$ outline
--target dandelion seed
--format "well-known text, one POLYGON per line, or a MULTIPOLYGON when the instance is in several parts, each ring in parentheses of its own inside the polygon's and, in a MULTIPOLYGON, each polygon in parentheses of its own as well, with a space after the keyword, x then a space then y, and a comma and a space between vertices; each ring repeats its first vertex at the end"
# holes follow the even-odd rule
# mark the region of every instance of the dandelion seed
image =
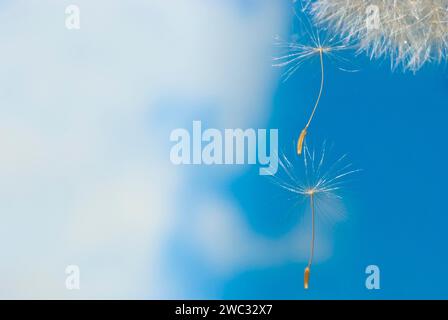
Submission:
POLYGON ((393 70, 400 66, 405 70, 409 70, 415 73, 425 64, 429 62, 441 62, 447 59, 448 47, 448 0, 373 0, 369 1, 359 0, 308 0, 307 9, 314 17, 319 26, 330 29, 333 33, 341 36, 344 41, 357 41, 358 52, 367 52, 371 59, 376 59, 389 56, 391 61, 391 66, 393 70), (367 22, 372 13, 376 16, 378 25, 372 29, 367 22), (376 8, 370 13, 369 8, 376 8))
MULTIPOLYGON (((337 41, 333 38, 323 37, 318 30, 313 28, 304 14, 300 16, 295 12, 301 30, 303 35, 300 39, 290 42, 278 40, 277 45, 280 48, 287 48, 287 53, 282 56, 274 58, 274 67, 286 67, 287 69, 283 76, 286 81, 307 61, 318 56, 320 64, 321 80, 318 95, 311 113, 305 126, 301 131, 296 148, 297 154, 301 156, 305 139, 307 135, 309 127, 314 117, 322 96, 324 85, 325 74, 324 65, 324 55, 330 58, 335 58, 341 60, 345 60, 338 56, 337 52, 350 49, 350 45, 341 41, 337 41)), ((308 8, 302 7, 302 13, 308 8)))
MULTIPOLYGON (((298 165, 294 164, 284 155, 278 159, 281 170, 277 175, 273 177, 275 183, 282 188, 292 193, 299 199, 304 199, 309 202, 311 214, 311 228, 310 253, 307 265, 304 272, 304 288, 308 290, 311 268, 314 258, 315 244, 315 228, 317 215, 324 214, 322 209, 324 204, 332 200, 340 200, 339 191, 347 181, 347 177, 361 170, 353 168, 352 164, 348 162, 346 155, 341 156, 334 162, 329 164, 327 158, 327 147, 325 142, 320 153, 310 150, 305 143, 303 147, 303 170, 302 174, 298 174, 297 169, 298 165)), ((335 214, 334 211, 329 214, 335 214)))

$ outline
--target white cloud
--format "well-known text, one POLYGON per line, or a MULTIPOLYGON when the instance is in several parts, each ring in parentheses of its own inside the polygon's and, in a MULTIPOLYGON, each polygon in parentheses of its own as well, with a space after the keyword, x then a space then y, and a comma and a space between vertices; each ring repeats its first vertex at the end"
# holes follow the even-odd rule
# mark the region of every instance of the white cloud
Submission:
POLYGON ((183 288, 166 287, 168 277, 161 268, 161 249, 176 218, 176 194, 191 188, 191 181, 173 168, 164 152, 169 140, 158 132, 172 129, 163 123, 157 128, 148 126, 158 122, 154 115, 161 99, 167 96, 190 97, 196 101, 215 101, 211 109, 222 126, 253 126, 261 123, 267 117, 265 100, 270 94, 270 68, 263 51, 269 50, 272 30, 281 26, 280 6, 275 2, 265 3, 250 17, 240 15, 232 3, 196 1, 78 0, 81 11, 81 31, 67 31, 64 26, 64 10, 69 1, 35 0, 12 2, 0 8, 2 62, 0 66, 0 209, 2 221, 0 228, 0 248, 3 257, 0 269, 0 298, 36 298, 163 297, 183 288), (81 292, 69 292, 63 287, 65 279, 64 269, 67 264, 79 264, 81 268, 81 292))
MULTIPOLYGON (((309 245, 311 237, 309 219, 305 219, 290 232, 276 239, 257 234, 251 230, 248 222, 244 220, 238 207, 222 199, 211 197, 201 202, 197 210, 196 220, 191 223, 194 227, 191 231, 195 246, 201 252, 208 262, 212 270, 221 276, 228 276, 245 268, 255 268, 279 265, 293 261, 306 263, 309 256, 309 245)), ((316 237, 315 263, 322 262, 330 257, 332 249, 331 245, 325 231, 325 226, 319 222, 319 232, 316 237)))

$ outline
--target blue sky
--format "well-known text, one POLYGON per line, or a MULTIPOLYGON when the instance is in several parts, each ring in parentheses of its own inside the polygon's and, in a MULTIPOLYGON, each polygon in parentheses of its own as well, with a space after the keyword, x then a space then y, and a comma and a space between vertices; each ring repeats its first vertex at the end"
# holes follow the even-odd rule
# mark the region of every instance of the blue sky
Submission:
MULTIPOLYGON (((357 56, 352 52, 345 52, 344 57, 350 59, 360 72, 350 73, 339 70, 337 64, 325 58, 326 78, 324 93, 315 119, 308 134, 308 144, 320 146, 324 140, 334 145, 333 150, 339 154, 347 153, 354 166, 363 170, 344 188, 344 199, 348 219, 337 224, 329 236, 333 249, 331 255, 312 268, 312 288, 307 293, 302 287, 306 258, 284 260, 274 266, 247 266, 231 276, 223 278, 207 272, 202 260, 196 260, 194 250, 190 251, 183 246, 173 246, 173 252, 184 252, 181 258, 174 253, 174 261, 183 263, 187 269, 180 273, 189 278, 192 297, 283 299, 414 299, 447 298, 445 270, 448 266, 448 255, 445 249, 448 237, 445 231, 448 221, 445 198, 447 171, 443 169, 448 159, 444 133, 445 123, 448 119, 448 81, 445 65, 428 65, 416 74, 391 71, 388 61, 371 61, 362 55, 357 56), (365 267, 377 264, 381 271, 381 290, 371 292, 365 288, 365 267)), ((279 196, 281 191, 267 179, 258 175, 258 169, 254 168, 218 189, 220 193, 231 195, 240 206, 243 218, 253 231, 270 239, 280 239, 301 224, 303 211, 285 197, 279 196)), ((267 127, 280 129, 280 150, 292 153, 292 140, 297 139, 316 96, 320 79, 318 57, 301 68, 286 84, 277 76, 277 85, 271 100, 270 113, 267 127)))
MULTIPOLYGON (((269 245, 257 247, 258 252, 249 255, 266 255, 271 263, 253 261, 242 265, 230 272, 218 273, 201 254, 202 246, 187 243, 186 236, 178 235, 172 239, 168 252, 168 268, 176 273, 175 279, 186 286, 185 296, 195 298, 272 299, 446 299, 448 281, 444 274, 448 264, 446 225, 448 221, 444 192, 448 172, 444 168, 448 159, 444 130, 448 115, 448 80, 446 65, 427 65, 415 74, 398 70, 392 71, 387 59, 370 61, 366 56, 349 51, 342 54, 358 72, 343 72, 337 62, 325 58, 326 80, 321 103, 308 134, 307 142, 316 148, 326 141, 331 144, 336 155, 347 154, 354 166, 363 170, 344 187, 344 204, 346 208, 346 219, 332 226, 322 241, 317 241, 317 252, 330 248, 330 253, 318 259, 311 273, 311 290, 303 290, 303 272, 307 259, 307 236, 296 241, 305 242, 306 247, 281 258, 271 252, 279 247, 269 245), (367 265, 377 265, 381 272, 381 290, 367 290, 365 286, 367 265)), ((280 243, 292 233, 307 234, 303 206, 290 200, 268 179, 258 176, 258 168, 249 168, 233 179, 209 179, 215 169, 198 168, 194 172, 195 188, 184 195, 191 203, 216 193, 232 200, 239 211, 240 222, 259 237, 280 243), (200 187, 202 181, 208 181, 205 187, 200 187)), ((302 66, 291 79, 283 83, 278 70, 274 73, 272 94, 266 98, 268 112, 264 126, 279 129, 280 151, 294 156, 292 141, 298 137, 317 95, 320 78, 318 57, 302 66)), ((246 245, 238 242, 240 229, 223 227, 230 239, 231 249, 239 252, 246 245)), ((179 223, 178 231, 188 228, 195 220, 189 215, 179 223)), ((217 246, 214 250, 218 255, 224 247, 217 246)), ((262 58, 267 65, 271 57, 267 55, 262 58)), ((195 205, 183 211, 196 212, 195 205)))
MULTIPOLYGON (((356 73, 341 72, 332 61, 326 60, 326 83, 319 110, 308 134, 308 141, 320 143, 324 140, 331 141, 339 153, 347 153, 354 164, 363 170, 346 188, 349 194, 344 198, 348 207, 348 219, 336 227, 334 235, 334 256, 313 269, 313 289, 305 293, 301 287, 303 263, 287 263, 275 269, 251 270, 242 274, 228 286, 226 293, 230 297, 250 297, 252 293, 261 298, 396 298, 447 298, 448 279, 443 275, 448 267, 446 226, 448 222, 445 194, 448 175, 445 165, 447 158, 445 124, 448 119, 448 79, 445 66, 427 66, 416 74, 391 71, 387 62, 370 61, 363 56, 355 57, 348 52, 343 55, 355 62, 360 71, 356 73), (364 268, 371 264, 379 265, 381 272, 381 290, 374 292, 366 290, 364 268)), ((280 128, 281 148, 290 148, 292 140, 298 136, 317 92, 319 83, 319 66, 317 56, 314 61, 296 73, 287 83, 279 83, 273 99, 270 126, 280 128)), ((252 226, 260 231, 275 236, 276 232, 283 232, 295 222, 279 223, 285 212, 273 212, 273 206, 247 204, 247 214, 252 226)), ((246 203, 259 193, 265 196, 276 192, 275 187, 262 181, 252 172, 233 186, 235 194, 246 203)))
POLYGON ((0 49, 4 63, 0 65, 0 214, 2 221, 0 228, 0 298, 76 299, 81 298, 288 298, 447 298, 445 270, 448 266, 445 190, 447 156, 444 130, 447 118, 448 79, 445 65, 428 65, 415 74, 390 71, 387 61, 370 61, 362 55, 343 53, 360 72, 350 73, 340 71, 337 64, 325 58, 326 80, 321 103, 307 138, 310 145, 319 146, 325 141, 333 145, 335 156, 347 153, 354 166, 363 170, 343 188, 346 219, 318 229, 315 265, 312 270, 311 291, 303 291, 303 272, 308 256, 309 228, 304 207, 292 201, 267 178, 259 175, 257 166, 175 166, 169 160, 171 130, 190 127, 193 120, 201 120, 206 128, 279 128, 280 150, 294 155, 291 143, 299 134, 317 94, 320 78, 318 59, 305 64, 288 82, 282 83, 279 70, 272 67, 274 36, 292 29, 291 1, 201 1, 77 0, 81 14, 81 30, 65 29, 65 7, 74 1, 35 0, 31 1, 0 1, 2 23, 0 49), (374 292, 365 290, 365 268, 372 263, 381 268, 381 290, 374 292), (67 264, 81 267, 81 291, 70 291, 64 286, 67 264))

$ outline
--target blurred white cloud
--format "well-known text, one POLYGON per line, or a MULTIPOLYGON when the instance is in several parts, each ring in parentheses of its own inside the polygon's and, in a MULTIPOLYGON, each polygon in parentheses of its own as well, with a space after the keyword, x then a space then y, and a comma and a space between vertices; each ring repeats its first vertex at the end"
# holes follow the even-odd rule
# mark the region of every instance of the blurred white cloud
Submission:
MULTIPOLYGON (((204 199, 197 210, 198 216, 192 222, 193 227, 191 231, 195 247, 201 252, 208 262, 211 270, 221 276, 227 276, 248 266, 257 268, 280 265, 290 262, 302 262, 307 261, 309 253, 309 242, 311 238, 309 223, 304 221, 290 232, 277 239, 267 238, 252 231, 237 206, 232 204, 227 200, 208 196, 208 198, 204 199)), ((316 241, 319 245, 315 256, 317 263, 329 257, 332 249, 327 237, 321 232, 317 236, 316 241)), ((319 230, 323 229, 324 225, 319 224, 319 230)))
MULTIPOLYGON (((188 108, 186 113, 173 114, 173 121, 158 123, 156 116, 161 102, 166 96, 188 97, 195 101, 212 101, 213 125, 227 127, 256 127, 262 125, 268 114, 273 81, 269 58, 272 36, 287 24, 280 1, 260 1, 252 14, 241 14, 239 6, 227 1, 105 0, 58 1, 54 0, 18 0, 0 5, 0 49, 2 59, 0 65, 0 232, 2 259, 0 266, 0 298, 120 298, 177 297, 186 290, 172 283, 161 262, 163 245, 170 236, 177 219, 176 195, 191 187, 191 176, 182 168, 173 168, 165 151, 169 138, 159 133, 171 130, 173 123, 183 123, 195 106, 186 105, 177 108, 188 108), (65 30, 64 7, 73 3, 79 5, 81 12, 81 31, 65 30), (65 290, 65 267, 75 263, 81 267, 81 290, 77 292, 65 290)), ((198 246, 213 266, 229 272, 253 263, 271 264, 290 255, 290 242, 273 243, 250 232, 229 198, 198 204, 203 208, 216 206, 219 210, 211 215, 207 209, 200 211, 198 246), (279 258, 270 254, 258 256, 252 252, 263 252, 272 248, 283 252, 279 258), (220 248, 218 257, 207 245, 215 241, 220 248), (236 229, 237 235, 229 244, 226 233, 236 229), (240 250, 230 249, 237 242, 246 244, 240 250)))

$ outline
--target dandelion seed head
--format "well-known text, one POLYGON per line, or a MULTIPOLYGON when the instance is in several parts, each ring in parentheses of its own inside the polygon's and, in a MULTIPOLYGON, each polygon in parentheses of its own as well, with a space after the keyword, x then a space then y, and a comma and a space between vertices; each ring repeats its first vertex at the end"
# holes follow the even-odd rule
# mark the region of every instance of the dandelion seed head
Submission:
POLYGON ((334 34, 340 36, 343 41, 352 43, 356 41, 358 51, 367 53, 371 59, 390 57, 392 70, 400 67, 405 71, 409 70, 415 72, 427 63, 434 62, 439 63, 447 60, 448 46, 448 0, 372 0, 368 1, 362 0, 306 0, 306 7, 313 17, 318 26, 328 29, 334 34))

